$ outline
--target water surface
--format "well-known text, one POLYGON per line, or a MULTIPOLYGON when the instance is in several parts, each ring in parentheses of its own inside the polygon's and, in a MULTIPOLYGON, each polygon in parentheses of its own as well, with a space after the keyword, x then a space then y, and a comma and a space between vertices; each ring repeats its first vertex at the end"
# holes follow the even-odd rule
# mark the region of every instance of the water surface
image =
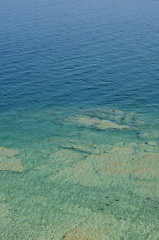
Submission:
POLYGON ((0 238, 4 240, 14 239, 41 240, 48 239, 63 240, 80 239, 121 240, 126 239, 155 240, 159 239, 159 218, 158 214, 159 200, 159 110, 159 97, 158 40, 159 36, 158 29, 159 18, 158 13, 159 6, 158 1, 149 0, 133 1, 128 2, 124 0, 114 1, 48 1, 7 1, 2 0, 0 10, 0 164, 0 213, 1 217, 0 238))

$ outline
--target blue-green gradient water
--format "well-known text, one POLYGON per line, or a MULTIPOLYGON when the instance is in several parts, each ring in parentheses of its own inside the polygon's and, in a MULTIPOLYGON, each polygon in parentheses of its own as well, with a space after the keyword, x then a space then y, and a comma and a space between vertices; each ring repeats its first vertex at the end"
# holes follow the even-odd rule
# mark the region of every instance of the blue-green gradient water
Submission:
POLYGON ((0 240, 7 240, 118 240, 159 240, 159 84, 159 0, 113 0, 87 0, 51 1, 33 0, 22 1, 0 0, 0 7, 0 240))

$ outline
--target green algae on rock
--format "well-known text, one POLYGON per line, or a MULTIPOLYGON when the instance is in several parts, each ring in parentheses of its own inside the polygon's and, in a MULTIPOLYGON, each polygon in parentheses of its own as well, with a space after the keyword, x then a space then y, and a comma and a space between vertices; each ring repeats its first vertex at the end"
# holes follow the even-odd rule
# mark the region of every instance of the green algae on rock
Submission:
POLYGON ((18 151, 13 149, 3 148, 5 147, 0 147, 0 171, 6 171, 19 172, 23 172, 24 170, 24 168, 20 159, 19 159, 15 156, 18 155, 18 151))

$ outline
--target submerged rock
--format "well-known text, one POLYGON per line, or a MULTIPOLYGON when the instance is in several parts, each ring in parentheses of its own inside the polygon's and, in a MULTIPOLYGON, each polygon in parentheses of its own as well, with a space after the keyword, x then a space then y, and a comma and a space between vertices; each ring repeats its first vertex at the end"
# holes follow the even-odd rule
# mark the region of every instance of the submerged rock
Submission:
POLYGON ((18 151, 13 149, 3 148, 5 147, 0 147, 0 171, 8 171, 19 172, 23 172, 24 170, 24 168, 20 159, 19 159, 15 156, 18 155, 18 151))
POLYGON ((67 167, 61 170, 54 176, 54 175, 49 178, 54 179, 61 181, 68 182, 73 184, 77 184, 85 186, 97 186, 101 185, 101 182, 97 175, 96 176, 95 172, 90 164, 84 161, 81 161, 81 162, 71 165, 73 166, 67 167))
POLYGON ((121 146, 116 145, 110 149, 105 152, 98 154, 90 154, 86 156, 82 155, 78 152, 73 150, 69 150, 63 149, 55 153, 54 154, 54 162, 62 163, 62 165, 59 165, 58 171, 53 175, 50 176, 50 178, 58 181, 67 182, 74 184, 77 184, 85 186, 101 186, 105 180, 110 175, 114 177, 118 176, 130 178, 134 177, 143 178, 155 178, 159 177, 159 152, 145 152, 145 148, 144 148, 138 144, 133 143, 129 143, 129 144, 121 146))
POLYGON ((129 169, 128 171, 127 167, 133 155, 134 149, 129 147, 114 147, 106 153, 105 153, 98 155, 91 155, 87 157, 87 161, 91 162, 94 169, 96 170, 97 174, 104 174, 108 173, 118 175, 125 174, 129 174, 129 169))
POLYGON ((114 122, 107 120, 102 120, 97 118, 93 118, 88 116, 77 116, 72 119, 72 121, 76 122, 78 124, 82 125, 86 127, 90 127, 95 128, 100 130, 115 129, 123 130, 124 129, 130 129, 130 127, 126 125, 120 125, 114 122))
POLYGON ((159 150, 158 145, 152 142, 144 142, 146 143, 141 143, 137 145, 135 149, 137 150, 135 151, 139 153, 140 152, 153 152, 151 153, 155 152, 159 152, 159 150))
POLYGON ((3 158, 8 157, 8 158, 18 155, 19 152, 17 150, 5 148, 6 147, 0 147, 0 159, 3 158))
POLYGON ((105 153, 98 155, 89 155, 86 159, 86 160, 94 170, 97 174, 98 176, 105 177, 109 174, 116 176, 121 176, 145 178, 158 178, 159 176, 159 153, 155 152, 143 152, 135 153, 134 149, 130 147, 115 147, 105 153))
POLYGON ((107 235, 103 232, 99 230, 96 229, 78 228, 74 230, 73 230, 68 233, 67 232, 63 238, 65 240, 98 240, 96 239, 104 240, 108 240, 110 239, 108 235, 107 235))
POLYGON ((141 133, 139 134, 139 138, 148 140, 155 139, 159 139, 159 131, 155 130, 153 131, 141 133))
POLYGON ((131 158, 134 151, 134 149, 130 147, 113 147, 113 148, 105 153, 103 153, 99 155, 89 155, 87 158, 87 160, 93 162, 93 161, 98 163, 101 162, 107 163, 110 162, 115 161, 119 161, 124 162, 130 159, 131 158))
POLYGON ((157 143, 153 141, 149 141, 145 143, 148 145, 151 146, 157 146, 157 143))
POLYGON ((5 203, 4 202, 0 202, 0 215, 1 223, 1 227, 5 226, 6 225, 7 227, 11 219, 10 218, 9 206, 5 203))
POLYGON ((134 156, 135 165, 132 172, 134 176, 141 177, 141 178, 146 177, 153 177, 158 178, 159 176, 159 153, 141 153, 134 156))
POLYGON ((74 140, 67 138, 59 138, 57 139, 58 145, 58 147, 64 149, 72 150, 82 153, 88 154, 93 153, 97 153, 98 151, 96 147, 97 147, 96 145, 92 145, 92 144, 87 146, 86 143, 80 141, 74 140))
POLYGON ((84 159, 82 158, 85 156, 81 155, 83 154, 76 151, 67 149, 62 149, 58 151, 51 155, 51 159, 55 162, 66 165, 66 164, 70 164, 76 162, 78 160, 84 159))
POLYGON ((12 159, 6 160, 7 161, 1 163, 0 161, 0 170, 3 171, 1 170, 6 171, 21 172, 25 171, 24 170, 24 168, 22 164, 20 159, 18 159, 14 158, 16 159, 12 159))
POLYGON ((144 123, 143 119, 142 119, 141 115, 137 114, 134 112, 125 112, 117 109, 101 108, 97 108, 96 110, 92 110, 87 112, 88 115, 94 118, 105 119, 115 122, 119 124, 124 124, 132 126, 143 125, 144 123))

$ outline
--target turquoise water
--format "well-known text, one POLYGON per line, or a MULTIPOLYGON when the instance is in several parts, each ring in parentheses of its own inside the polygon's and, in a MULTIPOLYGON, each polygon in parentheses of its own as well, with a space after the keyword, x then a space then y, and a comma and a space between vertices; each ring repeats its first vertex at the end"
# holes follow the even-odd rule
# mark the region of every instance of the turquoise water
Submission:
POLYGON ((125 240, 159 240, 159 234, 159 135, 159 108, 158 30, 159 17, 158 13, 159 5, 158 1, 128 1, 123 0, 115 1, 43 1, 1 1, 0 12, 0 124, 0 240, 63 240, 125 240))

